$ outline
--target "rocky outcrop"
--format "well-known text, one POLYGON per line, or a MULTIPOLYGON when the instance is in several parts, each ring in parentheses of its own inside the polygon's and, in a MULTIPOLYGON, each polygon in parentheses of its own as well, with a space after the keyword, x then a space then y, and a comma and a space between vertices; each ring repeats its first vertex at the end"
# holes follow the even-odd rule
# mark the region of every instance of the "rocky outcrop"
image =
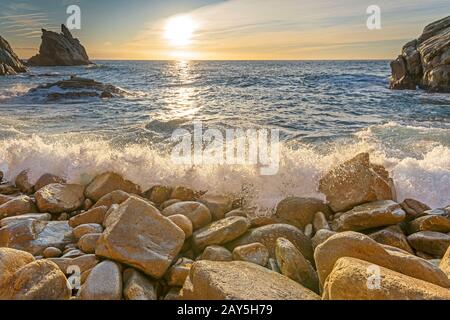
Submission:
POLYGON ((395 60, 391 62, 392 74, 390 84, 390 89, 416 89, 417 86, 426 90, 444 92, 450 92, 450 16, 436 21, 425 27, 424 31, 418 39, 411 41, 404 45, 401 55, 395 60))
POLYGON ((7 75, 13 75, 19 73, 26 72, 26 68, 24 65, 12 49, 10 45, 4 38, 0 36, 0 76, 7 75))
POLYGON ((28 64, 34 66, 70 66, 87 65, 91 63, 84 47, 83 47, 78 39, 74 38, 65 25, 61 25, 61 34, 43 29, 42 30, 42 42, 40 46, 39 53, 28 60, 28 64))

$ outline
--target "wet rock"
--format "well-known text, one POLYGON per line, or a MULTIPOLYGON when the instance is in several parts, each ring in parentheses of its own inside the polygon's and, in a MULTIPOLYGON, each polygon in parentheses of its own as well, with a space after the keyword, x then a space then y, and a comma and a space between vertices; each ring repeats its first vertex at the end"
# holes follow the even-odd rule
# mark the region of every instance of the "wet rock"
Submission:
POLYGON ((203 204, 198 202, 190 201, 182 201, 171 205, 165 208, 161 213, 165 216, 171 216, 176 214, 180 214, 185 216, 191 220, 194 231, 207 225, 212 221, 212 217, 209 209, 203 204))
POLYGON ((445 233, 450 232, 450 219, 448 216, 432 215, 427 215, 415 219, 408 224, 408 230, 409 234, 421 231, 432 231, 445 233))
POLYGON ((82 236, 79 240, 77 244, 80 250, 81 250, 86 253, 91 254, 95 253, 97 245, 97 243, 102 234, 100 233, 90 233, 82 236))
POLYGON ((316 247, 314 254, 318 275, 322 286, 325 280, 332 270, 334 265, 339 258, 344 257, 349 257, 363 260, 401 273, 422 280, 444 287, 450 286, 450 281, 443 272, 425 260, 409 254, 404 254, 397 251, 386 250, 384 247, 365 235, 351 231, 347 231, 332 236, 323 243, 316 247))
POLYGON ((439 263, 439 267, 449 278, 450 280, 450 247, 449 247, 439 263))
POLYGON ((16 197, 1 205, 0 206, 0 219, 8 217, 19 216, 25 214, 38 212, 35 204, 31 198, 24 195, 16 197))
POLYGON ((269 253, 266 247, 260 243, 251 244, 235 247, 232 254, 233 256, 233 260, 244 261, 257 264, 262 266, 266 266, 268 262, 269 257, 269 253))
POLYGON ((35 255, 39 255, 48 247, 55 247, 61 249, 63 249, 66 244, 74 242, 72 230, 67 222, 30 220, 23 220, 16 223, 10 224, 0 229, 0 246, 13 248, 29 252, 35 255))
POLYGON ((193 228, 191 220, 185 216, 180 214, 176 214, 168 217, 168 219, 175 223, 180 229, 182 229, 185 234, 185 239, 189 238, 192 234, 193 232, 193 228))
POLYGON ((124 179, 121 175, 114 173, 110 172, 106 172, 94 178, 92 182, 88 185, 85 191, 85 196, 97 202, 101 197, 113 191, 120 190, 128 193, 139 194, 141 193, 140 187, 132 182, 124 179))
POLYGON ((381 166, 375 165, 370 162, 369 153, 361 153, 355 157, 339 165, 327 173, 320 181, 319 186, 319 190, 326 195, 329 205, 334 212, 337 212, 349 210, 356 206, 361 204, 378 200, 393 200, 395 193, 395 189, 387 171, 381 166))
MULTIPOLYGON (((36 259, 30 253, 10 248, 0 248, 0 288, 4 286, 5 282, 18 270, 22 267, 34 261, 36 259)), ((0 295, 2 294, 0 291, 0 295)))
POLYGON ((406 237, 398 226, 392 226, 387 228, 386 228, 370 234, 369 236, 378 243, 395 247, 403 250, 409 253, 414 254, 414 252, 408 242, 406 237))
POLYGON ((329 238, 334 235, 338 233, 337 232, 325 229, 319 229, 312 238, 311 240, 313 249, 315 250, 316 247, 320 244, 324 242, 329 238))
POLYGON ((132 268, 127 268, 123 273, 124 288, 123 289, 123 295, 126 300, 157 300, 157 287, 155 282, 148 279, 145 275, 138 271, 132 268))
POLYGON ((258 242, 264 245, 268 249, 270 257, 275 257, 275 252, 276 240, 281 237, 285 238, 292 242, 307 260, 313 262, 313 253, 311 239, 305 236, 301 230, 291 225, 285 224, 272 224, 252 229, 247 232, 237 240, 227 245, 228 249, 233 249, 238 246, 258 242))
POLYGON ((29 170, 24 170, 18 174, 15 180, 15 184, 18 189, 23 193, 28 194, 32 194, 34 190, 33 184, 30 183, 29 178, 29 170))
POLYGON ((313 292, 292 280, 268 269, 255 264, 242 261, 222 262, 201 260, 196 262, 192 266, 191 271, 183 287, 181 294, 181 299, 192 300, 320 300, 319 296, 313 292))
POLYGON ((100 226, 104 222, 107 210, 107 206, 99 206, 101 207, 96 207, 75 216, 69 219, 69 225, 74 228, 81 225, 86 224, 100 224, 100 226))
POLYGON ((446 234, 432 231, 421 231, 408 236, 408 240, 411 246, 416 250, 424 252, 438 257, 442 257, 445 253, 450 245, 450 236, 446 234))
POLYGON ((406 213, 406 220, 409 221, 419 217, 425 214, 425 211, 430 210, 431 208, 425 204, 417 200, 413 199, 406 199, 401 203, 400 204, 402 208, 406 213))
POLYGON ((181 287, 184 283, 189 274, 190 269, 193 263, 194 262, 190 259, 185 258, 181 258, 173 265, 172 265, 168 271, 165 276, 166 281, 169 286, 176 286, 181 287))
POLYGON ((248 219, 241 217, 231 217, 216 221, 205 227, 194 232, 192 238, 192 242, 194 247, 199 251, 210 245, 219 245, 227 243, 233 240, 244 234, 250 226, 248 219))
POLYGON ((19 191, 15 186, 10 183, 3 183, 1 184, 0 185, 0 194, 6 195, 10 195, 15 194, 19 191))
POLYGON ((55 183, 62 184, 66 183, 66 181, 62 178, 58 176, 51 174, 47 173, 47 174, 42 175, 37 181, 34 186, 35 191, 37 191, 46 186, 47 185, 55 183))
POLYGON ((199 198, 198 201, 204 204, 209 210, 214 221, 219 220, 224 218, 226 213, 232 210, 233 199, 225 195, 218 194, 212 193, 206 193, 199 198))
POLYGON ((43 252, 43 256, 46 258, 52 258, 59 257, 63 254, 62 253, 61 249, 53 247, 47 247, 43 252))
POLYGON ((402 53, 396 60, 391 63, 392 74, 390 84, 390 89, 416 89, 416 86, 431 91, 450 92, 450 58, 449 60, 450 50, 448 44, 450 40, 450 16, 434 22, 426 26, 421 36, 416 40, 411 41, 403 46, 402 53))
POLYGON ((103 232, 103 228, 100 224, 90 223, 88 224, 83 224, 78 226, 73 229, 73 234, 76 240, 80 239, 83 235, 91 233, 101 233, 103 232))
POLYGON ((39 53, 28 60, 28 64, 34 66, 70 66, 87 65, 91 63, 85 49, 81 44, 79 40, 73 37, 70 32, 63 23, 61 26, 61 33, 59 33, 42 29, 42 41, 40 46, 39 53))
POLYGON ((22 214, 18 216, 14 216, 6 218, 1 219, 0 222, 0 228, 9 225, 7 224, 11 224, 25 220, 33 220, 46 221, 50 221, 52 217, 51 214, 47 213, 41 213, 43 214, 37 213, 32 213, 30 214, 22 214))
POLYGON ((400 205, 390 200, 381 200, 368 203, 354 207, 353 209, 342 214, 332 222, 332 227, 334 231, 358 231, 378 227, 396 224, 404 220, 406 215, 404 211, 401 209, 400 205))
POLYGON ((166 201, 170 199, 172 191, 172 188, 167 186, 159 185, 155 185, 145 192, 144 192, 143 196, 151 201, 156 204, 159 205, 166 201))
POLYGON ((318 199, 312 198, 288 197, 280 202, 277 206, 276 211, 276 215, 279 220, 284 223, 291 224, 301 229, 303 229, 309 224, 313 222, 314 216, 318 211, 328 214, 330 213, 330 210, 326 204, 322 201, 318 199))
POLYGON ((319 293, 319 281, 316 272, 309 261, 305 259, 298 249, 288 240, 283 238, 278 238, 276 242, 275 254, 277 263, 282 274, 291 279, 301 284, 307 288, 315 292, 319 293))
MULTIPOLYGON (((9 75, 14 75, 18 73, 22 73, 27 71, 25 67, 19 58, 14 52, 10 45, 4 38, 0 36, 0 76, 9 75)), ((0 177, 3 178, 3 173, 0 177)))
POLYGON ((35 193, 36 202, 40 212, 47 212, 55 214, 74 211, 82 207, 84 200, 84 186, 76 184, 62 184, 54 183, 45 186, 35 193))
POLYGON ((83 254, 83 255, 76 257, 71 258, 67 257, 53 258, 49 258, 48 260, 56 264, 59 268, 64 274, 69 275, 73 273, 75 267, 79 268, 80 274, 86 271, 91 269, 99 263, 98 258, 93 254, 83 254))
POLYGON ((132 196, 124 202, 107 217, 112 221, 108 225, 97 243, 96 254, 134 267, 155 278, 159 278, 163 276, 174 258, 180 251, 183 245, 185 236, 184 232, 170 220, 160 214, 158 210, 147 202, 138 198, 132 196))
POLYGON ((112 206, 110 205, 116 204, 120 204, 129 198, 130 195, 126 192, 121 190, 115 190, 103 196, 94 204, 94 208, 102 206, 106 206, 108 208, 112 206))
POLYGON ((246 212, 243 210, 239 208, 237 209, 235 209, 226 213, 225 216, 225 217, 238 216, 244 217, 246 218, 248 217, 246 212))
POLYGON ((323 229, 330 230, 330 227, 326 217, 324 213, 320 212, 317 212, 314 216, 313 221, 313 225, 315 233, 316 232, 323 229))
POLYGON ((381 279, 378 287, 376 282, 368 280, 371 275, 370 270, 377 266, 369 262, 353 258, 343 257, 337 261, 325 284, 324 288, 323 299, 338 300, 441 300, 446 300, 450 299, 450 290, 425 281, 402 274, 389 269, 382 266, 378 266, 380 273, 381 279))
POLYGON ((233 259, 232 253, 227 249, 221 246, 215 245, 210 245, 212 246, 207 246, 200 257, 200 260, 222 261, 232 261, 233 259))
POLYGON ((171 199, 177 199, 183 201, 194 201, 196 198, 195 193, 193 190, 186 187, 180 186, 176 186, 172 191, 171 195, 171 199))
POLYGON ((82 300, 120 300, 122 297, 122 275, 121 268, 116 262, 105 260, 94 267, 81 288, 79 295, 82 300))

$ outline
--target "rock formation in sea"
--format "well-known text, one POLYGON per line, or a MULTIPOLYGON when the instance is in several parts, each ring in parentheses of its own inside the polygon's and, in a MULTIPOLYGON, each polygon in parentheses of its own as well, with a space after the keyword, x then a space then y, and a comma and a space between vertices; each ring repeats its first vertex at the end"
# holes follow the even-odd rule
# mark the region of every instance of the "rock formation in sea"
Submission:
POLYGON ((0 76, 5 75, 11 75, 19 73, 26 72, 26 68, 24 65, 12 49, 10 45, 4 38, 0 36, 0 76))
POLYGON ((68 66, 87 65, 91 63, 84 47, 83 47, 78 39, 74 38, 70 32, 64 24, 61 24, 61 34, 43 29, 42 30, 42 42, 40 46, 39 53, 28 60, 28 64, 34 66, 68 66))
POLYGON ((312 198, 289 197, 278 203, 273 219, 262 220, 238 200, 240 194, 220 194, 193 190, 186 186, 154 185, 145 191, 138 185, 113 172, 103 172, 85 185, 71 183, 48 172, 35 181, 31 170, 24 170, 11 182, 4 181, 0 186, 0 299, 156 300, 241 299, 318 300, 322 299, 353 300, 389 299, 406 300, 450 299, 450 206, 432 209, 413 198, 397 203, 390 175, 383 166, 370 162, 369 154, 363 153, 337 166, 323 176, 319 187, 326 196, 327 202, 312 198), (370 270, 380 270, 378 283, 370 270))
POLYGON ((450 16, 445 17, 426 26, 421 36, 417 39, 411 41, 404 45, 401 55, 395 60, 391 62, 392 75, 389 88, 398 90, 409 89, 415 90, 417 86, 426 90, 440 92, 450 92, 450 16))

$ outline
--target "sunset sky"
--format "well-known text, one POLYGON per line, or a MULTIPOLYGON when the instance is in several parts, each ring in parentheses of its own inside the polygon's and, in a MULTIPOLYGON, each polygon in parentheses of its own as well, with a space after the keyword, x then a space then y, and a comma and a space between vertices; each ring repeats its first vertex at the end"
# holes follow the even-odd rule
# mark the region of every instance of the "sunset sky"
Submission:
POLYGON ((268 59, 390 59, 396 56, 405 42, 419 36, 425 25, 450 13, 450 0, 313 0, 136 0, 30 0, 24 1, 0 0, 0 34, 9 41, 20 57, 27 58, 37 53, 40 42, 41 28, 58 31, 67 18, 66 8, 73 3, 81 7, 81 30, 72 30, 86 48, 91 59, 135 59, 139 60, 164 59, 196 59, 227 60, 268 59), (370 30, 366 27, 367 7, 374 4, 381 8, 381 30, 370 30))

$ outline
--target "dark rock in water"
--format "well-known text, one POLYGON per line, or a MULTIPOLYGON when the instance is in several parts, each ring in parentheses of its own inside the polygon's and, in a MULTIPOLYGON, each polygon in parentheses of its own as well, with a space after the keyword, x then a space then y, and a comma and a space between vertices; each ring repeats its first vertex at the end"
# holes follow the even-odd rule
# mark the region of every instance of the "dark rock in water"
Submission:
POLYGON ((61 28, 62 33, 58 34, 58 33, 42 29, 42 42, 38 54, 32 57, 28 60, 28 64, 34 66, 70 66, 87 65, 91 63, 85 49, 81 44, 79 40, 73 37, 67 27, 63 24, 61 28))
POLYGON ((119 88, 109 84, 104 84, 91 79, 77 77, 72 75, 71 78, 67 80, 63 80, 53 83, 42 85, 32 89, 30 89, 29 94, 40 93, 46 96, 48 100, 69 99, 76 99, 90 97, 110 98, 119 96, 123 96, 127 94, 127 92, 119 88))
POLYGON ((12 75, 23 72, 26 72, 26 68, 22 62, 14 52, 9 44, 4 38, 0 36, 0 75, 12 75))
POLYGON ((450 92, 450 16, 436 21, 425 27, 421 36, 416 40, 411 41, 404 45, 401 55, 395 60, 391 62, 392 74, 390 84, 390 88, 399 90, 408 89, 416 89, 417 86, 430 91, 445 92, 450 92))

